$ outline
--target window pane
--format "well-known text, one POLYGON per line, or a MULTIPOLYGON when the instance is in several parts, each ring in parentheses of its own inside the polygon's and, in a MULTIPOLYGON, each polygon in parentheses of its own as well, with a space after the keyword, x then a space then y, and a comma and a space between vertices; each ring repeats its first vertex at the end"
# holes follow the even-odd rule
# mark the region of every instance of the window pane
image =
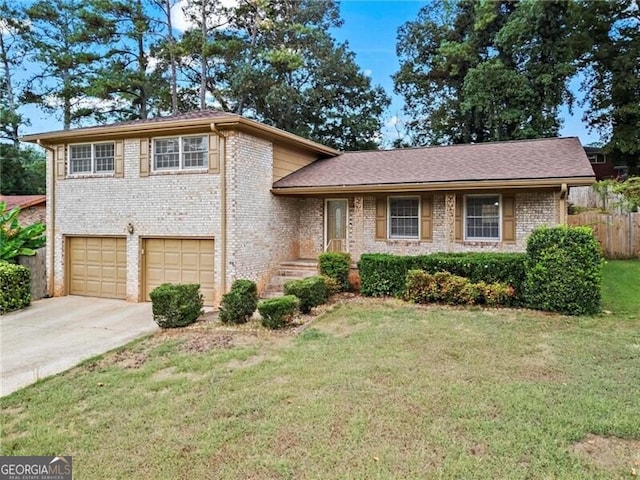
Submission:
POLYGON ((390 237, 395 238, 418 238, 419 234, 419 200, 416 198, 390 198, 390 237))
POLYGON ((98 172, 114 172, 114 143, 107 143, 105 144, 94 144, 95 160, 96 164, 95 171, 98 172))
POLYGON ((202 168, 207 166, 206 158, 207 150, 207 144, 206 137, 189 137, 183 138, 183 168, 202 168))
POLYGON ((91 147, 90 143, 85 145, 73 145, 69 147, 70 165, 70 174, 85 173, 92 173, 91 164, 91 147))
POLYGON ((472 239, 499 239, 500 207, 499 196, 474 196, 472 197, 466 197, 466 237, 472 239))
POLYGON ((162 139, 154 140, 154 169, 176 169, 180 167, 179 156, 179 147, 180 143, 178 138, 172 138, 168 139, 162 139))

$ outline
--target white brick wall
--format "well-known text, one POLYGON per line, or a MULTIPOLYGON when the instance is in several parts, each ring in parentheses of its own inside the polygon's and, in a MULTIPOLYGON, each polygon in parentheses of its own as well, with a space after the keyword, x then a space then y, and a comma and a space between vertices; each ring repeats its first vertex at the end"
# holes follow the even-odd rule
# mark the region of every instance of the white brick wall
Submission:
POLYGON ((280 261, 299 257, 298 241, 299 211, 299 199, 278 197, 271 194, 273 171, 273 150, 271 142, 242 133, 235 132, 229 137, 227 145, 228 169, 227 173, 228 183, 228 266, 227 274, 228 287, 235 279, 244 278, 256 281, 260 290, 265 286, 280 261))
MULTIPOLYGON (((55 232, 54 293, 59 296, 64 290, 64 276, 63 239, 65 235, 114 235, 127 237, 127 300, 138 301, 140 293, 140 237, 220 237, 220 175, 203 173, 177 173, 139 177, 139 140, 125 140, 124 151, 124 178, 72 178, 56 181, 55 192, 55 229, 49 229, 55 232), (133 235, 128 234, 127 226, 131 222, 135 230, 133 235)), ((221 252, 215 251, 217 275, 221 252)), ((52 162, 47 162, 50 170, 52 162)))

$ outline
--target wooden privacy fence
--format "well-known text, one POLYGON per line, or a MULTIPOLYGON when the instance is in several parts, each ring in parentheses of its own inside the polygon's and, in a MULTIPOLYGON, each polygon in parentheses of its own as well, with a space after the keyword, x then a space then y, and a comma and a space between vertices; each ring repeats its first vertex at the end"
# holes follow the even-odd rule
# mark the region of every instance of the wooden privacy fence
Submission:
POLYGON ((579 214, 568 216, 568 224, 571 226, 587 226, 591 227, 602 248, 605 258, 619 259, 640 257, 640 213, 612 214, 603 214, 595 212, 584 212, 579 214))

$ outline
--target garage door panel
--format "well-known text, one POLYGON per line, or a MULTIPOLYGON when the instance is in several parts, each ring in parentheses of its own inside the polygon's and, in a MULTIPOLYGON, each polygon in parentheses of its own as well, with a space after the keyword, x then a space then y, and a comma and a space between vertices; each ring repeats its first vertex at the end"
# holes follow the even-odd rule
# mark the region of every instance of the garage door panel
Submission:
POLYGON ((146 239, 144 246, 145 297, 148 301, 149 292, 162 283, 200 283, 206 305, 213 305, 214 291, 214 240, 178 239, 146 239))
POLYGON ((126 240, 122 238, 100 237, 73 237, 68 239, 69 261, 69 293, 78 295, 95 296, 113 298, 126 298, 126 240))

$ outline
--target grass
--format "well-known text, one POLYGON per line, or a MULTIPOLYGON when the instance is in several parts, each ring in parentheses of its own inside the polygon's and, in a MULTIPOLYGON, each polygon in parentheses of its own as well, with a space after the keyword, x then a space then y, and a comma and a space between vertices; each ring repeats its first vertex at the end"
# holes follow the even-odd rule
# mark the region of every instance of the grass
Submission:
POLYGON ((623 315, 628 315, 632 317, 637 317, 640 313, 640 267, 640 259, 634 260, 610 260, 605 264, 604 271, 603 294, 603 307, 608 310, 623 315))
POLYGON ((568 317, 526 311, 434 308, 417 307, 393 300, 366 300, 336 305, 300 335, 230 333, 211 331, 169 332, 136 343, 1 399, 2 455, 73 454, 76 479, 173 479, 186 478, 247 479, 380 479, 397 478, 592 479, 629 478, 640 469, 640 319, 633 303, 640 295, 639 283, 621 280, 624 272, 640 264, 609 262, 605 275, 604 303, 613 313, 596 317, 568 317))

